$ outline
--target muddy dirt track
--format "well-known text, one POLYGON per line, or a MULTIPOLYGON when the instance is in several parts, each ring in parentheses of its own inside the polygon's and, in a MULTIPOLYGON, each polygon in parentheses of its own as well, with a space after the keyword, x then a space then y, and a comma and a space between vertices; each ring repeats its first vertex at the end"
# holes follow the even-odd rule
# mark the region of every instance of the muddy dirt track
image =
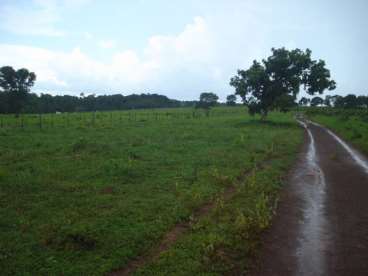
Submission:
POLYGON ((262 248, 259 260, 252 270, 250 275, 355 275, 368 275, 368 162, 366 158, 355 151, 330 131, 317 124, 310 122, 300 122, 305 129, 305 138, 306 142, 289 176, 288 184, 281 198, 272 227, 263 236, 262 248))

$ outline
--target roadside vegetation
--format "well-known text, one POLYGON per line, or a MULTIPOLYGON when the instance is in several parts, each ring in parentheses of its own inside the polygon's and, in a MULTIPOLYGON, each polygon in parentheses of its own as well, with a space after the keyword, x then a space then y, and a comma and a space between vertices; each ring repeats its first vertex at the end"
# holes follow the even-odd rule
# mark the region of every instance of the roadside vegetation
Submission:
POLYGON ((366 154, 368 154, 368 108, 352 109, 330 108, 324 108, 307 108, 306 113, 312 120, 317 122, 329 128, 335 132, 346 140, 350 142, 366 154))
POLYGON ((236 192, 229 200, 223 200, 220 196, 216 200, 216 204, 210 214, 190 224, 190 229, 187 234, 180 237, 176 244, 161 254, 154 260, 141 267, 137 270, 136 275, 242 275, 254 266, 258 249, 260 245, 260 233, 270 226, 272 218, 276 209, 279 192, 285 182, 284 177, 295 157, 297 149, 296 145, 300 142, 300 136, 295 131, 294 136, 289 143, 270 154, 270 159, 262 165, 256 166, 250 170, 247 176, 235 182, 236 192))

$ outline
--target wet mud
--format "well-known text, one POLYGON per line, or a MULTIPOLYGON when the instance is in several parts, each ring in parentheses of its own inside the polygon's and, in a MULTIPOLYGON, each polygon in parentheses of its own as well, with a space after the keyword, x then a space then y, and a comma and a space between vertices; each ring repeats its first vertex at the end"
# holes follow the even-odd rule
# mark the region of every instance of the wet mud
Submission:
POLYGON ((250 271, 250 275, 368 275, 368 162, 366 158, 331 131, 317 124, 307 121, 299 123, 305 128, 305 144, 288 178, 288 183, 282 195, 272 227, 263 236, 262 250, 255 265, 250 271))

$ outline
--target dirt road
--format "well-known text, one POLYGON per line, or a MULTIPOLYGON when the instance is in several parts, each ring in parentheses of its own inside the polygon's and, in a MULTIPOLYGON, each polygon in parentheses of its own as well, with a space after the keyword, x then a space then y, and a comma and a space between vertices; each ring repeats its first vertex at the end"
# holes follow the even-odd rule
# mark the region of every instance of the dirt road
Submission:
POLYGON ((263 244, 259 261, 251 272, 251 275, 368 275, 368 161, 333 133, 319 125, 311 122, 300 122, 305 129, 306 142, 296 164, 290 174, 288 184, 280 201, 273 225, 264 235, 263 244))

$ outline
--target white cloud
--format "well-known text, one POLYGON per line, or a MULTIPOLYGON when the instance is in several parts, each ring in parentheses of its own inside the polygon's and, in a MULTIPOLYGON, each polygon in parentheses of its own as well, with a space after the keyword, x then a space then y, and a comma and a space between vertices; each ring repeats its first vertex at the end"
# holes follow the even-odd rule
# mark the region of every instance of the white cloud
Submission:
POLYGON ((0 5, 0 14, 2 15, 0 23, 0 29, 12 33, 20 35, 32 35, 56 37, 65 35, 64 31, 56 27, 57 23, 61 20, 61 16, 63 12, 67 12, 68 9, 75 9, 80 8, 88 3, 91 0, 34 0, 22 4, 14 2, 9 2, 6 4, 0 5))
POLYGON ((185 67, 189 64, 192 66, 196 66, 210 61, 213 54, 213 39, 210 31, 204 18, 200 17, 196 17, 193 22, 185 27, 184 31, 176 36, 154 36, 149 39, 148 45, 144 51, 146 58, 158 67, 168 63, 173 66, 185 67), (194 62, 197 64, 192 64, 194 62))
MULTIPOLYGON (((155 91, 175 98, 190 99, 197 98, 199 93, 205 91, 217 92, 223 97, 231 93, 228 85, 229 79, 236 69, 244 63, 249 64, 250 60, 261 48, 256 36, 252 36, 241 30, 242 26, 230 32, 228 28, 222 27, 216 22, 203 17, 195 17, 192 22, 184 27, 183 31, 175 35, 154 35, 148 39, 146 46, 141 53, 131 49, 125 50, 118 49, 114 41, 101 41, 99 46, 106 48, 115 47, 110 60, 103 62, 88 55, 78 48, 68 52, 57 51, 21 45, 14 45, 0 44, 0 64, 8 64, 18 68, 25 67, 35 72, 38 77, 35 89, 40 90, 53 90, 66 91, 78 94, 82 91, 103 92, 132 92, 155 91), (236 43, 232 42, 235 37, 252 37, 252 41, 255 45, 245 42, 243 38, 236 43)), ((86 33, 84 38, 91 39, 90 34, 86 33)))
POLYGON ((59 20, 59 16, 51 2, 38 0, 39 1, 34 1, 35 8, 31 5, 16 6, 14 5, 6 5, 0 6, 0 14, 2 14, 2 18, 0 22, 0 28, 4 30, 15 34, 24 35, 33 35, 56 36, 63 36, 64 32, 58 29, 53 25, 59 20))
POLYGON ((97 44, 102 48, 107 49, 111 49, 116 47, 116 42, 113 40, 102 40, 97 44))
POLYGON ((113 92, 154 91, 178 98, 192 99, 197 97, 200 92, 209 90, 219 94, 223 98, 234 90, 227 84, 237 69, 249 67, 253 59, 261 59, 268 56, 271 47, 312 48, 317 57, 325 58, 327 63, 331 65, 331 74, 338 76, 339 88, 343 82, 347 90, 360 89, 358 84, 365 76, 360 76, 354 83, 345 71, 347 67, 356 68, 356 59, 363 64, 366 58, 354 59, 354 53, 364 52, 357 41, 362 37, 355 24, 335 24, 332 17, 318 16, 324 12, 309 9, 311 5, 287 1, 274 5, 272 0, 257 1, 243 0, 217 1, 207 0, 190 2, 191 9, 183 9, 179 19, 168 17, 173 26, 164 26, 166 18, 162 18, 147 28, 145 24, 156 17, 144 16, 170 12, 170 8, 181 9, 177 4, 164 9, 165 1, 159 1, 154 5, 149 5, 150 1, 139 0, 139 15, 129 16, 129 28, 125 28, 124 21, 116 18, 115 25, 120 22, 124 27, 121 31, 111 28, 109 20, 98 22, 97 28, 86 19, 121 7, 128 7, 127 12, 137 3, 128 4, 123 1, 115 1, 113 5, 93 6, 89 9, 81 9, 92 0, 0 0, 0 33, 3 34, 0 44, 0 66, 8 64, 17 67, 26 67, 36 72, 38 76, 35 89, 67 91, 78 94, 82 91, 113 92), (144 33, 149 33, 156 28, 165 32, 177 28, 177 24, 194 11, 201 15, 185 26, 181 32, 165 35, 157 34, 147 38, 146 46, 141 48, 141 40, 144 33), (69 36, 58 43, 51 39, 32 39, 8 34, 3 31, 24 35, 69 36), (79 28, 62 30, 60 26, 70 29, 71 21, 65 21, 76 17, 83 21, 79 28), (327 27, 340 34, 334 39, 325 35, 327 27), (32 47, 41 43, 47 43, 60 50, 32 47), (141 49, 123 49, 123 45, 135 45, 141 49), (5 41, 22 41, 15 45, 5 44, 5 41), (106 37, 96 37, 105 29, 106 37), (70 50, 70 44, 83 46, 70 50), (346 52, 345 59, 341 58, 340 52, 346 52), (115 41, 100 40, 104 38, 111 38, 115 41), (317 17, 322 20, 309 20, 317 17), (346 42, 337 44, 337 40, 346 42), (346 30, 353 30, 348 35, 346 30))
POLYGON ((93 35, 92 34, 88 32, 84 32, 83 35, 84 39, 89 40, 93 38, 93 35))
POLYGON ((61 5, 65 6, 67 8, 78 9, 86 5, 92 1, 90 0, 59 0, 60 3, 61 1, 61 5))
MULTIPOLYGON (((92 58, 76 48, 69 52, 54 51, 35 47, 16 45, 0 44, 0 63, 11 65, 15 67, 27 67, 38 75, 37 87, 41 88, 78 90, 87 88, 94 89, 121 89, 147 87, 158 82, 171 72, 176 72, 181 70, 198 71, 209 65, 213 52, 212 39, 205 20, 197 16, 192 23, 187 25, 183 31, 176 36, 154 36, 149 39, 147 46, 141 55, 135 51, 131 50, 116 52, 112 57, 110 62, 103 63, 92 58)), ((115 41, 101 41, 100 46, 106 48, 115 47, 115 41)), ((213 73, 209 67, 209 74, 213 73)))

